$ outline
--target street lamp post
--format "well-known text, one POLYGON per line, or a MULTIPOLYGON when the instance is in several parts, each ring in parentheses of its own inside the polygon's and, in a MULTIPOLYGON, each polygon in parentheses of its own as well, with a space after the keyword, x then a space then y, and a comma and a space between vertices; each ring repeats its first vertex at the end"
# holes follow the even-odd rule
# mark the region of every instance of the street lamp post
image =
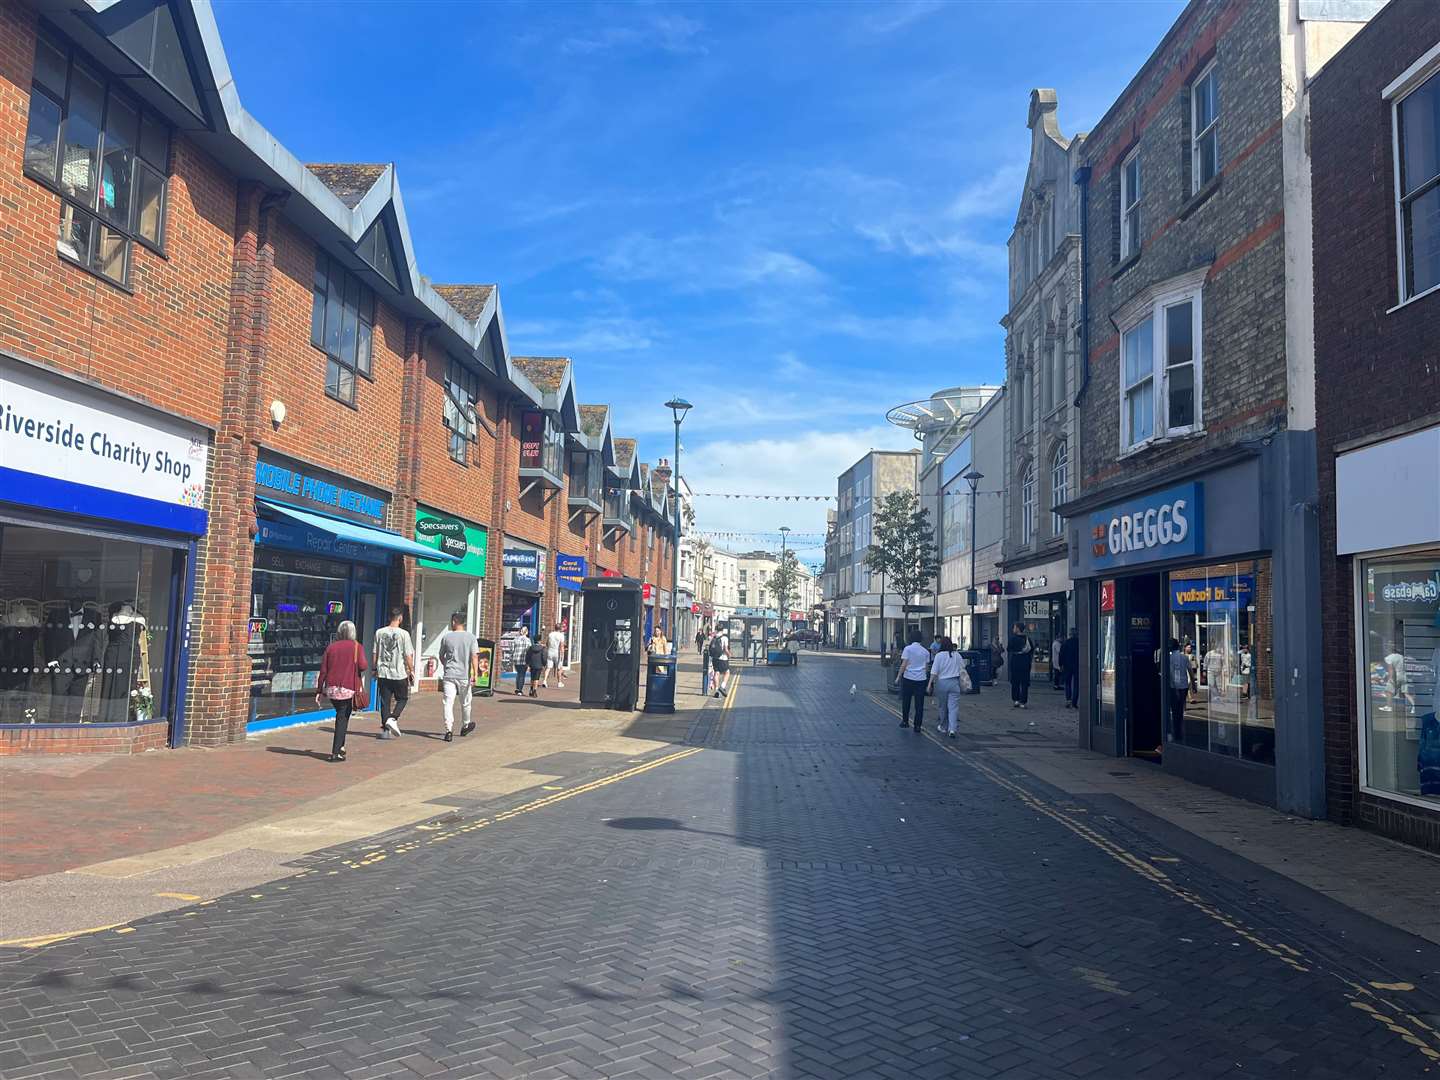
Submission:
POLYGON ((971 557, 971 583, 969 601, 971 621, 969 645, 973 650, 976 646, 975 613, 978 597, 978 588, 976 580, 976 499, 978 484, 985 476, 973 467, 963 475, 969 486, 971 495, 971 535, 970 539, 971 557))
POLYGON ((673 470, 671 480, 671 488, 674 510, 674 530, 672 540, 672 583, 669 622, 670 635, 675 639, 677 632, 676 626, 678 591, 679 548, 681 524, 681 510, 679 490, 680 466, 680 426, 687 413, 693 406, 686 400, 677 396, 668 401, 665 406, 671 410, 675 429, 673 470))

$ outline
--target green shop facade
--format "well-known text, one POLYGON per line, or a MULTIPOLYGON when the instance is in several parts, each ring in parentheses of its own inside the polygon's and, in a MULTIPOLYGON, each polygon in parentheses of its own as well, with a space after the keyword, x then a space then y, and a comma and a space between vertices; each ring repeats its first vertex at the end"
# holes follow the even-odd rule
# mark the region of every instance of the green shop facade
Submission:
POLYGON ((421 678, 435 678, 438 673, 438 649, 440 636, 445 632, 454 613, 463 613, 470 631, 480 634, 484 583, 487 564, 488 531, 484 526, 420 504, 415 511, 414 538, 417 543, 433 548, 440 558, 417 558, 416 588, 412 613, 414 638, 418 658, 417 675, 421 678))

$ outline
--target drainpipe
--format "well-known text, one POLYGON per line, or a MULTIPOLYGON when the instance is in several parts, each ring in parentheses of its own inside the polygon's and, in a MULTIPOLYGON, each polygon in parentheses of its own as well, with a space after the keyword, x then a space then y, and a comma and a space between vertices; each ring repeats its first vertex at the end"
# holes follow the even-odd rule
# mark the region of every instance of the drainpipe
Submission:
POLYGON ((1077 169, 1074 174, 1074 183, 1079 187, 1080 241, 1081 277, 1080 324, 1082 376, 1074 401, 1076 409, 1081 405, 1090 380, 1089 274, 1089 186, 1092 168, 1087 165, 1077 169))

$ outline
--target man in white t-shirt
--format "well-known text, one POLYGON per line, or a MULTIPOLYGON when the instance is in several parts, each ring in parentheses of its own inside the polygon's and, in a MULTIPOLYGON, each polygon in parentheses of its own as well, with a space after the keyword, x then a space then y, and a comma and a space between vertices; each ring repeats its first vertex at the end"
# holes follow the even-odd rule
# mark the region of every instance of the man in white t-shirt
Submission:
POLYGON ((557 688, 564 688, 564 672, 562 664, 566 639, 563 623, 557 622, 546 638, 547 660, 547 667, 540 684, 543 687, 548 687, 548 680, 552 672, 557 680, 557 688))
POLYGON ((918 629, 910 630, 909 642, 901 652, 897 675, 897 682, 901 689, 902 718, 899 727, 908 727, 912 701, 914 706, 914 729, 917 734, 922 730, 924 705, 929 672, 928 668, 931 658, 929 651, 921 644, 922 635, 918 629))
POLYGON ((373 662, 381 724, 381 739, 397 738, 402 734, 398 721, 408 701, 410 684, 414 676, 415 651, 410 634, 402 627, 404 608, 396 607, 391 610, 389 624, 376 633, 373 648, 373 662))

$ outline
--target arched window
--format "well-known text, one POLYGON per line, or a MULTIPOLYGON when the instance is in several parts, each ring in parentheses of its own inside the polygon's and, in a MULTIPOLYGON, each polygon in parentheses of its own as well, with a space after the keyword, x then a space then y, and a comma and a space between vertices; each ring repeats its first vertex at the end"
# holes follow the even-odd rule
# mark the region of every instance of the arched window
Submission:
POLYGON ((1035 471, 1033 465, 1026 465, 1021 484, 1021 541, 1023 545, 1028 545, 1034 540, 1035 512, 1035 471))
POLYGON ((1063 518, 1053 509, 1068 500, 1068 443, 1062 442, 1055 448, 1051 461, 1051 475, 1052 535, 1062 536, 1063 518))

